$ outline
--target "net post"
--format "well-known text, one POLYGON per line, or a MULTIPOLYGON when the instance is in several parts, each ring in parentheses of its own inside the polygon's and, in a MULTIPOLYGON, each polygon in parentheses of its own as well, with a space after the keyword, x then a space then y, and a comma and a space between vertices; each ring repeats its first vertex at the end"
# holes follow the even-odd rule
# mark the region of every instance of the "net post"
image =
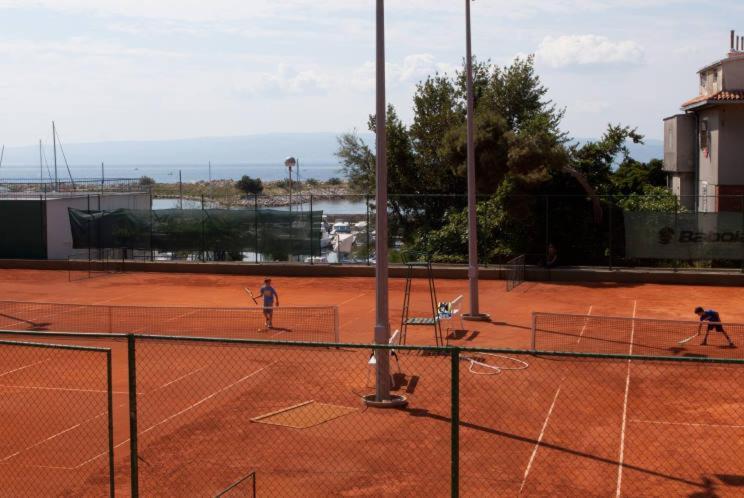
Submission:
POLYGON ((340 343, 340 338, 339 309, 338 305, 334 305, 334 335, 335 341, 336 343, 340 343))
POLYGON ((108 460, 109 470, 109 493, 112 498, 115 496, 115 474, 114 451, 114 428, 113 405, 112 365, 111 349, 106 352, 107 372, 107 400, 108 422, 108 450, 109 456, 108 460))
POLYGON ((131 482, 131 494, 132 498, 139 498, 138 463, 138 431, 137 408, 136 369, 136 351, 135 336, 129 333, 127 337, 128 347, 128 383, 129 405, 130 454, 131 482))
POLYGON ((459 495, 459 428, 460 424, 459 405, 459 347, 450 348, 451 372, 451 498, 457 498, 459 495))
POLYGON ((531 349, 534 353, 536 350, 536 344, 537 322, 537 313, 533 312, 532 314, 531 327, 531 349))
POLYGON ((614 206, 613 201, 613 197, 610 193, 608 207, 609 228, 608 237, 608 247, 609 245, 608 258, 609 270, 612 271, 613 269, 613 208, 614 206))

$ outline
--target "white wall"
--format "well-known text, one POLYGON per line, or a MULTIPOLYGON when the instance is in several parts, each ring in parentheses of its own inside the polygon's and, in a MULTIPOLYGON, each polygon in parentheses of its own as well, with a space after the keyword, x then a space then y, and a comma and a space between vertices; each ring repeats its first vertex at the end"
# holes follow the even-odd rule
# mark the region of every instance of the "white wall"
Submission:
POLYGON ((89 196, 55 198, 46 200, 47 246, 47 259, 63 259, 76 254, 87 254, 87 250, 73 250, 68 208, 70 207, 83 210, 89 209, 94 210, 110 210, 123 208, 132 209, 150 209, 150 196, 146 193, 112 193, 108 194, 94 194, 89 196))

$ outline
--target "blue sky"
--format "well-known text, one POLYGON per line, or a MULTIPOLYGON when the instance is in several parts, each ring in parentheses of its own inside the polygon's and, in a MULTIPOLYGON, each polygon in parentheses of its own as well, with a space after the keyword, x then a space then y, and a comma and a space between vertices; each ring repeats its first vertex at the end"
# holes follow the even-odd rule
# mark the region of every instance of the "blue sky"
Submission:
MULTIPOLYGON (((363 128, 374 105, 374 0, 134 0, 0 0, 0 144, 25 145, 49 136, 48 123, 54 118, 66 142, 230 136, 272 132, 339 132, 363 128)), ((520 54, 536 53, 537 70, 550 90, 550 98, 567 110, 564 128, 576 137, 597 137, 609 122, 634 125, 650 138, 662 137, 661 119, 678 111, 680 103, 697 93, 696 69, 727 54, 729 30, 744 27, 731 24, 744 19, 744 2, 664 0, 478 0, 473 3, 474 54, 504 65, 520 54)), ((405 120, 410 120, 411 95, 417 81, 435 71, 451 71, 461 62, 464 51, 463 1, 456 0, 388 0, 388 94, 405 120)))

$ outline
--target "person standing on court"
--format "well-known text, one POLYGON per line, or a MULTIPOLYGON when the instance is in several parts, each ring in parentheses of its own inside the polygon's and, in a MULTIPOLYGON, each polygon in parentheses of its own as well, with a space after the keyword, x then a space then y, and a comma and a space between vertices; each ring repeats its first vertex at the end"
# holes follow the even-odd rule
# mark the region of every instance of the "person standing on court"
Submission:
POLYGON ((267 329, 273 329, 273 309, 274 305, 279 306, 279 299, 278 294, 271 284, 271 278, 265 277, 263 286, 259 290, 259 294, 263 299, 263 312, 265 320, 265 325, 267 329))
POLYGON ((731 348, 735 345, 729 336, 725 331, 723 327, 719 313, 714 310, 706 310, 702 307, 699 306, 694 309, 695 314, 699 316, 700 322, 707 322, 707 329, 703 341, 700 345, 707 345, 708 336, 711 330, 715 330, 722 333, 728 341, 731 348))

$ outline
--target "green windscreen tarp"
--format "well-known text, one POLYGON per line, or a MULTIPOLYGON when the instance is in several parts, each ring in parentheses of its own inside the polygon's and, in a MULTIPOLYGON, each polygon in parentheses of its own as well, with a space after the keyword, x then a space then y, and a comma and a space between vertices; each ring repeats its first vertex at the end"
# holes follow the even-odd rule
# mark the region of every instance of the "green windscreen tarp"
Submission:
POLYGON ((699 260, 744 260, 744 218, 741 213, 727 212, 705 213, 689 213, 624 212, 626 243, 626 256, 633 258, 699 260))
POLYGON ((0 238, 0 258, 37 259, 46 259, 46 244, 45 203, 41 200, 1 200, 0 205, 0 230, 2 234, 0 238))
POLYGON ((256 252, 278 258, 291 254, 298 255, 319 255, 322 211, 293 212, 271 209, 243 209, 237 210, 215 209, 190 209, 142 210, 120 209, 109 211, 88 211, 68 208, 74 248, 125 248, 163 252, 222 253, 256 252))

